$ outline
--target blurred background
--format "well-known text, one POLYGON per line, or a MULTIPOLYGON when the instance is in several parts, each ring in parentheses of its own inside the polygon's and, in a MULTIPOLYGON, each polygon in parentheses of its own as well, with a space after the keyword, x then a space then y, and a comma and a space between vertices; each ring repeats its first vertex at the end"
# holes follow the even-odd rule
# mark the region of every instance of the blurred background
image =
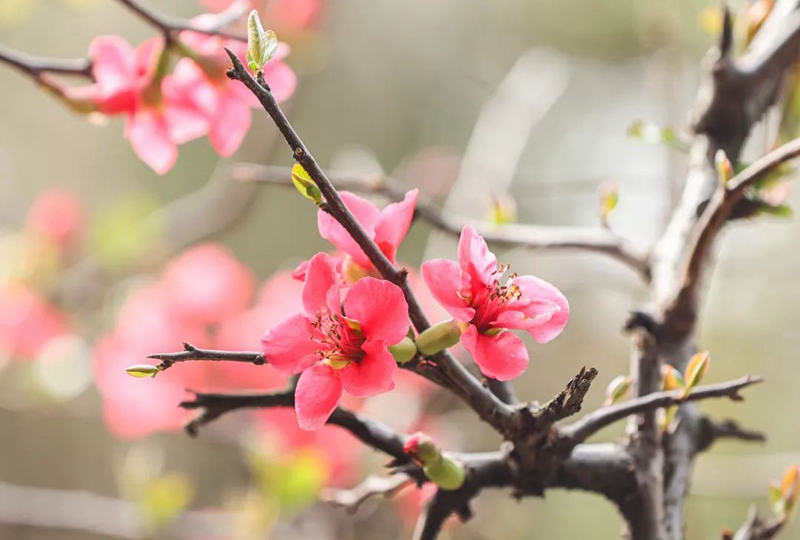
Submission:
MULTIPOLYGON (((177 408, 189 389, 267 389, 281 384, 263 368, 177 367, 151 381, 126 378, 123 367, 145 361, 145 354, 180 350, 181 341, 254 350, 263 331, 290 311, 299 289, 285 273, 316 252, 331 250, 316 231, 315 207, 289 189, 231 182, 224 165, 241 161, 290 166, 291 156, 266 115, 257 113, 240 151, 222 163, 205 138, 184 145, 172 172, 160 177, 135 157, 117 119, 100 125, 68 110, 17 73, 2 66, 0 117, 0 329, 5 340, 0 366, 0 538, 43 540, 130 538, 408 538, 420 496, 404 491, 394 502, 367 501, 355 515, 313 501, 322 485, 352 486, 370 473, 379 473, 385 457, 363 449, 334 428, 309 441, 280 413, 226 415, 192 439, 179 428, 191 415, 177 408), (225 320, 205 320, 199 337, 164 299, 164 287, 190 295, 220 283, 243 304, 225 320)), ((700 60, 713 39, 715 1, 499 0, 488 2, 453 0, 321 0, 279 10, 275 1, 262 20, 293 48, 287 60, 300 79, 287 108, 290 119, 323 166, 360 174, 387 174, 458 215, 490 220, 495 199, 521 223, 598 226, 598 188, 614 184, 620 200, 608 223, 615 232, 638 241, 652 241, 663 227, 687 162, 684 153, 640 139, 661 139, 648 128, 631 138, 628 127, 638 119, 684 132, 698 82, 700 60)), ((768 433, 766 445, 720 442, 698 460, 688 508, 687 539, 718 538, 722 527, 738 528, 751 504, 767 508, 767 484, 800 458, 800 430, 791 411, 800 406, 795 362, 800 304, 798 227, 795 221, 764 217, 731 226, 721 244, 703 312, 701 343, 714 358, 707 380, 713 383, 751 373, 766 376, 767 383, 747 390, 747 403, 704 402, 704 411, 768 433)), ((570 299, 572 318, 563 335, 545 347, 531 343, 531 367, 514 385, 523 399, 547 401, 584 365, 601 372, 583 410, 601 406, 605 384, 627 371, 629 343, 620 330, 628 311, 647 299, 634 272, 609 259, 589 254, 497 250, 516 272, 533 273, 556 284, 570 299)), ((34 55, 82 58, 95 35, 120 35, 135 45, 155 32, 113 0, 4 0, 0 5, 0 44, 34 55)), ((593 538, 618 538, 620 521, 614 508, 596 495, 549 491, 546 500, 513 501, 504 492, 488 492, 475 501, 475 518, 466 525, 452 523, 442 537, 569 540, 593 531, 593 538)), ((401 390, 357 406, 402 430, 424 427, 452 450, 494 450, 499 438, 451 398, 408 380, 401 390)), ((416 222, 400 250, 399 259, 411 267, 432 256, 454 257, 456 241, 416 222)), ((188 18, 226 3, 151 0, 151 8, 188 18)), ((749 156, 763 151, 765 135, 755 134, 749 156)), ((616 440, 622 425, 604 431, 597 440, 616 440)), ((800 534, 791 524, 784 538, 800 534)))

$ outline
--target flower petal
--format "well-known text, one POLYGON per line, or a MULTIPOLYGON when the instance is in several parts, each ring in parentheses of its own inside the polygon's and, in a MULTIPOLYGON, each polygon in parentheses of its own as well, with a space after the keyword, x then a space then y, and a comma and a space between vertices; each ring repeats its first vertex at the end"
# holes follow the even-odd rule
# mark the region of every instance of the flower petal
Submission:
POLYGON ((444 259, 436 259, 422 263, 421 270, 423 279, 438 303, 454 318, 461 321, 470 321, 475 315, 475 310, 467 305, 466 300, 459 295, 461 280, 461 269, 456 262, 444 259))
POLYGON ((366 277, 357 281, 349 291, 344 301, 344 312, 347 317, 356 321, 361 325, 362 331, 368 340, 379 340, 391 345, 398 343, 407 334, 409 326, 408 306, 402 291, 398 286, 387 281, 370 277, 366 277))
MULTIPOLYGON (((318 253, 309 261, 306 269, 305 280, 302 297, 304 309, 307 316, 311 317, 315 317, 317 312, 328 307, 329 292, 332 286, 336 286, 338 296, 338 291, 337 278, 333 261, 326 253, 318 253)), ((331 310, 335 313, 341 312, 339 308, 331 310)))
POLYGON ((467 331, 462 334, 460 341, 471 355, 483 374, 501 381, 510 380, 522 374, 528 366, 529 358, 527 350, 519 337, 510 332, 505 332, 492 336, 479 333, 474 325, 470 325, 467 331))
POLYGON ((299 372, 311 362, 320 357, 314 352, 319 348, 319 344, 310 338, 315 335, 316 330, 312 327, 310 321, 300 313, 286 319, 266 332, 261 339, 261 348, 269 364, 278 370, 288 374, 295 374, 299 372))
POLYGON ((140 109, 137 113, 128 117, 125 130, 125 136, 130 142, 135 153, 149 166, 156 172, 163 175, 171 169, 177 160, 178 151, 175 143, 171 141, 163 118, 154 111, 147 109, 140 109))
POLYGON ((403 201, 391 204, 384 208, 381 212, 375 228, 375 241, 390 260, 395 262, 397 249, 409 230, 413 217, 418 197, 419 189, 413 189, 406 194, 403 201))
POLYGON ((227 157, 233 154, 240 146, 251 125, 251 111, 247 104, 230 98, 234 96, 224 96, 220 101, 220 105, 212 121, 209 137, 211 144, 220 156, 227 157))
POLYGON ((532 300, 529 304, 520 309, 530 322, 523 328, 530 333, 537 342, 544 343, 553 339, 561 333, 568 321, 570 313, 569 305, 565 296, 554 286, 548 282, 533 276, 520 276, 511 280, 513 284, 519 286, 523 298, 532 300))
MULTIPOLYGON (((328 213, 321 210, 318 213, 318 228, 321 236, 349 255, 362 266, 371 267, 370 261, 349 233, 328 213)), ((340 192, 341 197, 345 204, 368 235, 374 237, 376 223, 381 213, 374 204, 362 198, 348 192, 340 192)))
POLYGON ((298 381, 295 393, 295 408, 299 426, 305 430, 315 430, 324 426, 330 416, 337 406, 342 395, 342 384, 337 373, 330 366, 323 364, 317 364, 304 371, 298 381))
POLYGON ((397 371, 397 364, 387 348, 385 343, 380 341, 368 341, 361 345, 366 354, 360 362, 353 362, 341 370, 341 382, 347 392, 356 397, 369 397, 390 391, 394 388, 394 376, 397 371))
POLYGON ((498 270, 497 260, 495 256, 489 249, 487 244, 472 225, 466 225, 462 230, 458 247, 458 256, 460 265, 463 270, 471 276, 471 284, 474 292, 477 287, 491 284, 493 280, 492 275, 498 270))

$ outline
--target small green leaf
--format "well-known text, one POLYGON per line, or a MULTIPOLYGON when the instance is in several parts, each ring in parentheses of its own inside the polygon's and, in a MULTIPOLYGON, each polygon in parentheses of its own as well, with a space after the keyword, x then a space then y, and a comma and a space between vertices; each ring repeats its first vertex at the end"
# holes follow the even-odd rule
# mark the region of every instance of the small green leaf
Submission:
POLYGON ((605 405, 607 406, 622 401, 627 395, 632 387, 633 379, 631 376, 619 375, 612 380, 607 387, 605 405))
POLYGON ((155 479, 148 485, 140 502, 141 509, 149 525, 154 529, 158 529, 168 524, 186 510, 193 496, 193 489, 190 481, 184 474, 172 472, 155 479))
POLYGON ((629 125, 627 132, 629 137, 640 140, 646 143, 663 145, 669 148, 685 153, 689 151, 689 142, 673 128, 669 126, 662 127, 642 120, 636 120, 629 125))
POLYGON ((298 192, 304 197, 314 202, 318 205, 322 205, 323 199, 320 189, 301 164, 295 163, 292 169, 292 181, 298 192))
POLYGON ((668 365, 663 365, 661 369, 662 381, 662 389, 666 391, 678 389, 685 389, 685 383, 682 374, 672 366, 668 365))
POLYGON ((695 386, 701 382, 709 367, 710 363, 710 354, 706 351, 696 353, 687 364, 686 373, 686 395, 688 395, 695 386))
POLYGON ((759 208, 758 213, 764 215, 764 214, 773 216, 781 218, 789 218, 793 217, 793 211, 791 207, 787 204, 782 204, 776 206, 764 205, 759 208))
POLYGON ((277 52, 278 42, 276 34, 271 30, 264 31, 256 10, 252 10, 248 18, 248 46, 246 55, 246 59, 251 70, 255 73, 262 70, 264 66, 277 52))
POLYGON ((718 149, 715 155, 715 166, 719 182, 724 186, 725 186, 734 175, 734 168, 723 149, 718 149))
POLYGON ((617 184, 610 182, 605 182, 598 188, 599 200, 599 217, 604 227, 608 227, 608 220, 611 214, 615 209, 619 200, 619 188, 617 184))
POLYGON ((800 490, 798 489, 800 481, 800 471, 796 465, 794 465, 787 470, 783 476, 780 488, 781 495, 784 505, 783 504, 784 514, 787 516, 791 515, 797 501, 800 490))

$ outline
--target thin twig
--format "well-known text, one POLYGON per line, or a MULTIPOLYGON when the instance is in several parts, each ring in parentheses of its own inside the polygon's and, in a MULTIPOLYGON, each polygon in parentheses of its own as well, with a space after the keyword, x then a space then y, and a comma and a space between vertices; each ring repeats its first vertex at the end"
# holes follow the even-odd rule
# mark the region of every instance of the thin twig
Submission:
POLYGON ((36 80, 40 80, 42 73, 48 73, 84 77, 91 77, 91 63, 88 58, 72 59, 60 59, 40 57, 31 55, 0 46, 0 63, 4 63, 15 68, 24 74, 36 80))
POLYGON ((144 6, 137 0, 116 0, 148 24, 160 30, 168 41, 173 40, 177 32, 188 31, 211 35, 219 36, 240 41, 246 41, 246 37, 226 32, 220 29, 245 13, 246 2, 235 2, 223 12, 216 15, 214 20, 207 25, 200 27, 186 20, 161 14, 144 6))
POLYGON ((267 363, 267 360, 263 354, 257 352, 241 351, 228 351, 205 349, 198 348, 188 343, 183 343, 184 351, 171 353, 155 353, 147 356, 148 358, 160 360, 159 369, 164 370, 179 362, 194 361, 222 361, 248 363, 256 365, 263 365, 267 363))
MULTIPOLYGON (((557 227, 520 224, 506 224, 501 226, 486 222, 477 222, 458 216, 449 215, 436 205, 420 199, 415 210, 415 218, 424 220, 437 229, 457 237, 465 224, 472 223, 483 237, 492 245, 547 250, 570 250, 585 251, 607 255, 631 268, 645 280, 649 280, 649 265, 645 248, 625 239, 606 229, 597 227, 557 227)), ((337 189, 381 195, 394 202, 402 200, 406 191, 393 179, 379 175, 359 176, 338 171, 328 171, 328 177, 337 189)), ((231 176, 235 181, 250 182, 288 187, 292 186, 290 169, 284 167, 243 163, 231 167, 231 176)))
POLYGON ((682 390, 675 390, 655 393, 598 409, 570 425, 561 428, 560 433, 562 438, 574 444, 580 443, 603 428, 617 421, 633 415, 673 405, 710 398, 725 397, 735 401, 744 400, 739 391, 744 388, 763 381, 762 377, 747 376, 728 382, 698 386, 688 396, 684 396, 682 390))
POLYGON ((355 514, 364 502, 374 497, 381 497, 385 499, 393 497, 404 488, 413 484, 414 480, 402 473, 398 473, 391 476, 382 476, 370 475, 354 488, 348 489, 341 489, 329 488, 322 491, 319 500, 344 508, 348 514, 355 514))

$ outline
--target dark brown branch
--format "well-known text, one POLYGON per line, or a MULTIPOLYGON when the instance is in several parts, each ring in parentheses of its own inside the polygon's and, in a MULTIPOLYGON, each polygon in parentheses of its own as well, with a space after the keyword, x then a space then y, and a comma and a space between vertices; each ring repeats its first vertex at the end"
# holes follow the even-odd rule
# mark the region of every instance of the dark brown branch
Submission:
MULTIPOLYGON (((645 249, 603 228, 579 227, 558 227, 517 224, 507 224, 500 227, 490 223, 475 222, 462 217, 446 215, 438 206, 426 201, 419 201, 415 213, 415 218, 422 219, 439 230, 458 236, 466 223, 471 222, 483 237, 492 245, 535 249, 588 251, 607 255, 621 262, 636 271, 645 281, 649 280, 649 265, 645 249)), ((364 193, 379 194, 395 202, 403 199, 405 191, 396 181, 383 176, 361 177, 339 171, 330 171, 327 176, 338 189, 364 193)), ((283 186, 292 186, 290 170, 284 167, 241 163, 232 167, 231 176, 233 180, 283 186)))
POLYGON ((510 381, 501 381, 491 378, 487 378, 486 381, 487 386, 492 393, 496 396, 504 403, 510 405, 515 405, 519 403, 519 400, 510 381))
POLYGON ((688 396, 682 396, 683 390, 675 390, 650 394, 627 401, 604 407, 590 413, 571 425, 561 428, 560 433, 563 438, 577 444, 582 442, 606 426, 630 416, 674 405, 705 399, 723 397, 736 401, 744 400, 739 392, 744 388, 764 381, 761 377, 746 376, 739 379, 727 382, 700 386, 695 388, 688 396))
MULTIPOLYGON (((357 243, 383 278, 399 286, 403 292, 409 308, 409 317, 416 330, 420 332, 431 326, 408 284, 405 270, 398 270, 364 230, 339 196, 336 189, 303 142, 286 117, 263 79, 263 74, 258 73, 258 80, 252 76, 234 53, 226 49, 233 66, 228 72, 228 76, 243 83, 258 99, 277 127, 292 151, 294 159, 302 165, 319 188, 325 199, 323 209, 338 221, 357 243)), ((488 423, 501 433, 510 432, 513 410, 493 395, 451 355, 445 351, 434 356, 433 360, 449 381, 449 387, 488 423)))
POLYGON ((148 24, 160 30, 168 41, 174 40, 176 32, 189 31, 212 35, 216 35, 245 42, 245 37, 223 31, 222 28, 243 15, 247 4, 242 2, 235 2, 223 12, 216 15, 214 19, 206 26, 200 27, 188 21, 159 13, 142 5, 138 0, 116 0, 148 24))
POLYGON ((701 417, 701 424, 695 444, 697 452, 701 452, 707 449, 717 441, 727 439, 748 442, 766 442, 766 435, 762 432, 757 430, 753 430, 741 427, 737 421, 732 419, 728 419, 720 421, 716 421, 706 417, 701 417))
MULTIPOLYGON (((294 407, 294 390, 276 392, 251 394, 204 393, 196 392, 193 399, 180 403, 180 407, 189 410, 200 410, 201 414, 186 426, 187 433, 196 437, 200 427, 227 413, 248 408, 294 407)), ((381 451, 392 457, 399 463, 407 463, 411 460, 403 451, 404 437, 394 431, 386 425, 342 408, 336 408, 327 423, 344 428, 365 444, 381 451)))
POLYGON ((167 369, 177 362, 196 361, 222 361, 248 363, 256 365, 262 365, 267 363, 267 360, 262 353, 245 351, 228 351, 205 349, 198 348, 188 343, 183 343, 184 351, 171 353, 155 353, 148 356, 148 358, 160 360, 159 366, 161 370, 167 369))

